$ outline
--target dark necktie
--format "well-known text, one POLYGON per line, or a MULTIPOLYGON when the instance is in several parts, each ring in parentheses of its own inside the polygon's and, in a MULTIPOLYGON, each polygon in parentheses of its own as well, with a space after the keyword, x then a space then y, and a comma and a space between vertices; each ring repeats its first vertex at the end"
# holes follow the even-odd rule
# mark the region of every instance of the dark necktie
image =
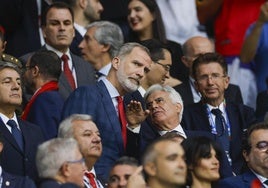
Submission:
POLYGON ((75 82, 74 78, 72 74, 72 72, 69 67, 68 63, 68 59, 69 59, 68 55, 64 54, 63 54, 61 58, 64 64, 63 65, 63 71, 70 85, 73 90, 75 89, 75 82))
POLYGON ((23 137, 21 132, 18 128, 16 122, 14 120, 10 120, 7 122, 7 126, 8 124, 11 128, 11 131, 14 138, 22 151, 23 151, 24 146, 23 141, 23 137))
POLYGON ((98 71, 95 72, 95 78, 97 82, 98 80, 101 76, 102 76, 104 75, 100 72, 98 71))
POLYGON ((265 185, 268 185, 268 179, 263 182, 265 185))
POLYGON ((127 124, 126 117, 124 109, 124 104, 121 96, 117 96, 118 106, 118 112, 121 125, 121 132, 123 140, 124 146, 124 148, 126 148, 127 138, 127 126, 126 128, 127 124))
POLYGON ((222 112, 218 109, 213 109, 212 108, 211 113, 215 115, 215 122, 217 134, 219 136, 223 135, 224 131, 224 123, 225 121, 223 115, 222 117, 222 112))
POLYGON ((97 187, 94 174, 92 173, 90 173, 86 172, 85 174, 88 179, 89 179, 90 183, 90 184, 92 187, 93 188, 97 188, 97 187))

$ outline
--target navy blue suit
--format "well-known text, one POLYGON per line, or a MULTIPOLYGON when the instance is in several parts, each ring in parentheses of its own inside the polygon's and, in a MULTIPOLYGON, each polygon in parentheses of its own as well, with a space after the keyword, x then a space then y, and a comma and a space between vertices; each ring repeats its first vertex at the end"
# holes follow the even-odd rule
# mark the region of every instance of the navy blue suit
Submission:
POLYGON ((55 180, 51 179, 43 179, 38 187, 39 188, 79 188, 79 186, 75 184, 71 183, 65 183, 61 184, 55 180))
MULTIPOLYGON (((256 122, 256 120, 253 109, 244 105, 240 104, 234 104, 227 101, 226 104, 226 109, 231 129, 230 152, 230 156, 232 160, 232 168, 235 173, 239 175, 243 164, 242 149, 242 138, 246 129, 251 125, 256 122)), ((205 105, 201 102, 186 106, 183 115, 182 123, 182 127, 187 130, 195 130, 211 132, 211 128, 208 117, 205 105)))
MULTIPOLYGON (((184 81, 183 80, 182 84, 175 86, 174 88, 181 96, 185 107, 186 106, 187 106, 194 103, 194 100, 193 95, 189 81, 189 79, 184 81)), ((241 104, 243 104, 243 101, 240 89, 237 85, 229 84, 228 88, 225 91, 224 95, 226 99, 234 103, 241 104)))
POLYGON ((79 88, 74 91, 66 101, 64 105, 63 112, 63 118, 65 118, 72 114, 76 113, 83 114, 87 114, 91 115, 99 130, 102 140, 103 150, 102 154, 100 158, 94 166, 96 171, 97 175, 100 179, 107 180, 108 176, 109 170, 115 161, 120 157, 124 155, 124 150, 123 141, 121 133, 121 125, 118 118, 117 113, 107 89, 103 81, 99 81, 94 85, 84 86, 79 88))
POLYGON ((75 29, 75 37, 74 37, 70 47, 71 52, 76 55, 79 56, 81 56, 81 51, 79 47, 78 47, 82 40, 83 40, 83 36, 75 29))
MULTIPOLYGON (((70 52, 74 68, 76 72, 77 86, 82 86, 95 83, 95 71, 91 64, 84 60, 78 56, 75 55, 70 52)), ((66 77, 63 72, 62 72, 59 79, 59 92, 63 98, 65 100, 66 100, 72 91, 73 91, 66 77)), ((28 59, 34 52, 21 56, 20 59, 23 64, 27 64, 26 63, 28 59)), ((39 50, 46 50, 46 47, 44 46, 39 50)))
POLYGON ((16 176, 8 173, 4 171, 2 171, 2 177, 3 179, 1 188, 36 188, 35 184, 34 183, 31 179, 24 177, 20 176, 16 176))
POLYGON ((61 114, 63 106, 64 101, 58 91, 47 91, 37 96, 31 107, 26 120, 39 126, 42 130, 46 140, 56 137, 58 132, 58 127, 61 120, 61 114))
POLYGON ((219 181, 218 184, 217 188, 251 188, 251 185, 252 181, 257 179, 257 178, 253 172, 251 171, 244 173, 238 176, 227 178, 219 181))
POLYGON ((9 173, 24 176, 28 176, 36 182, 38 176, 36 167, 35 162, 35 157, 38 145, 44 141, 44 138, 40 128, 37 126, 25 121, 18 119, 19 126, 21 130, 23 136, 24 144, 24 152, 20 149, 14 138, 1 119, 0 122, 0 132, 2 133, 4 141, 4 147, 1 156, 1 165, 4 170, 9 173))

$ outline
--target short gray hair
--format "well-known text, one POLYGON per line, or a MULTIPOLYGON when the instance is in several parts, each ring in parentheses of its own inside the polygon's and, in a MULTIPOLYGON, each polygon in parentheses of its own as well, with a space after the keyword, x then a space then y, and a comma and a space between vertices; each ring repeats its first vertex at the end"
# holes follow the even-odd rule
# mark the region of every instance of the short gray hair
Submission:
POLYGON ((108 45, 110 45, 109 53, 111 58, 114 58, 117 53, 119 49, 122 45, 124 43, 124 39, 123 34, 119 26, 118 25, 108 21, 95 21, 87 26, 87 29, 95 27, 96 29, 95 34, 94 32, 94 37, 99 44, 108 45))
POLYGON ((84 114, 72 114, 72 115, 68 117, 61 122, 59 126, 58 133, 58 137, 67 138, 72 138, 74 137, 73 132, 73 126, 74 126, 73 122, 76 121, 80 120, 83 121, 92 121, 92 117, 90 115, 84 114))
POLYGON ((76 160, 76 151, 79 150, 77 143, 74 139, 70 138, 66 139, 64 138, 55 138, 45 142, 38 146, 36 157, 36 162, 38 173, 40 178, 54 178, 57 174, 64 163, 68 161, 76 160))
POLYGON ((180 94, 173 88, 167 85, 164 86, 159 84, 155 84, 153 85, 147 89, 147 90, 144 96, 145 101, 147 101, 148 97, 153 93, 157 91, 163 91, 169 93, 169 96, 171 100, 174 104, 177 103, 178 103, 182 106, 181 111, 179 115, 179 121, 183 120, 182 119, 183 112, 184 108, 182 99, 180 94))

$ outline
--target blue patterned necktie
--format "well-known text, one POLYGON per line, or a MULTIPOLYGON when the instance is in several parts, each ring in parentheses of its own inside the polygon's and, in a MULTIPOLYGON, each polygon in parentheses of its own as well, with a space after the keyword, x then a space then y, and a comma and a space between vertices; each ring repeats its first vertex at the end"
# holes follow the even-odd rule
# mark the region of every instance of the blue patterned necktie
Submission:
POLYGON ((11 128, 11 131, 14 138, 22 151, 23 151, 24 146, 23 141, 23 137, 21 132, 18 128, 16 122, 14 120, 10 120, 7 122, 7 126, 8 124, 11 128))
POLYGON ((215 122, 217 134, 219 136, 223 135, 224 131, 224 124, 223 122, 225 121, 223 115, 222 117, 222 112, 218 109, 213 109, 212 108, 211 113, 215 115, 215 122))

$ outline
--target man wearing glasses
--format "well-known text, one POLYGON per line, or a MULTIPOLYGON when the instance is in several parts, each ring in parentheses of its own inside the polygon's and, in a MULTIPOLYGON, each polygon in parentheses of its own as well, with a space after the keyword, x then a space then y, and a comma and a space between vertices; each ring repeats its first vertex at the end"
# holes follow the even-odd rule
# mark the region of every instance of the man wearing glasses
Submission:
POLYGON ((243 156, 246 162, 249 169, 248 171, 238 176, 225 179, 219 182, 219 188, 223 188, 227 187, 232 188, 257 187, 261 187, 268 188, 268 163, 267 159, 268 155, 268 126, 267 122, 264 123, 259 123, 251 126, 247 131, 247 135, 244 140, 243 151, 243 156))
POLYGON ((245 130, 255 121, 254 111, 249 107, 242 104, 236 104, 231 102, 225 97, 224 92, 229 85, 229 78, 227 74, 227 65, 222 56, 216 53, 206 53, 200 55, 194 60, 192 68, 193 74, 195 81, 195 86, 201 95, 201 101, 192 105, 186 107, 183 115, 182 124, 183 128, 187 130, 193 130, 206 131, 214 134, 216 139, 222 146, 228 158, 230 166, 235 174, 239 174, 243 164, 241 145, 241 139, 245 130))

